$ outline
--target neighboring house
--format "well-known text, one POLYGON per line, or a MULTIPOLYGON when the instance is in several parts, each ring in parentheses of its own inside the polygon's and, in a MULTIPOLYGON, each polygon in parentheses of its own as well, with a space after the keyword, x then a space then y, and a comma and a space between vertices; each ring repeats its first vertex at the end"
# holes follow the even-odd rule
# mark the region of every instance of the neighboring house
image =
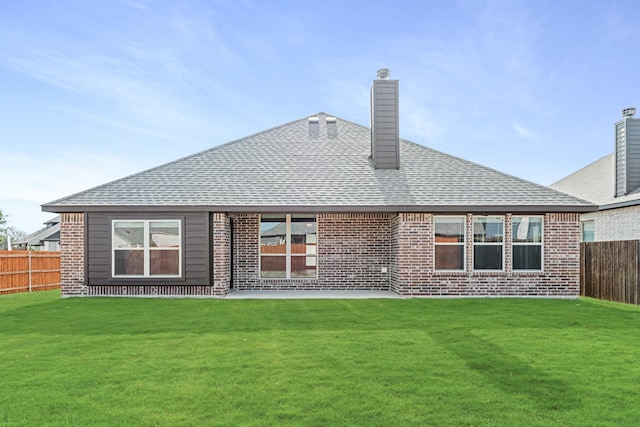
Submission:
POLYGON ((13 250, 26 250, 49 251, 60 251, 60 214, 44 223, 45 227, 21 239, 16 240, 12 244, 13 250))
POLYGON ((604 241, 640 239, 640 118, 634 118, 635 108, 623 109, 623 119, 615 124, 615 151, 551 185, 555 189, 593 203, 599 206, 599 211, 581 214, 583 241, 604 241))
POLYGON ((594 205, 551 189, 398 138, 398 80, 388 80, 383 72, 372 84, 371 129, 324 113, 315 114, 44 205, 44 211, 62 213, 62 248, 61 287, 63 296, 86 295, 223 296, 233 290, 389 290, 404 296, 579 296, 579 270, 580 214, 597 209, 594 205))

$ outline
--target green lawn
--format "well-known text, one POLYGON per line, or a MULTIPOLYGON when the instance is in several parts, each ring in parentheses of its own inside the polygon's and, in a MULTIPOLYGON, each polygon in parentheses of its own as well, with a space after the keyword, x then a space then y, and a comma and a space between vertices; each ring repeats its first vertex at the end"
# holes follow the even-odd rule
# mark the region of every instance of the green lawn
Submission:
POLYGON ((637 425, 640 419, 640 308, 591 300, 474 299, 438 300, 254 300, 90 298, 60 299, 57 291, 0 296, 0 425, 46 426, 245 425, 365 426, 414 425, 637 425))

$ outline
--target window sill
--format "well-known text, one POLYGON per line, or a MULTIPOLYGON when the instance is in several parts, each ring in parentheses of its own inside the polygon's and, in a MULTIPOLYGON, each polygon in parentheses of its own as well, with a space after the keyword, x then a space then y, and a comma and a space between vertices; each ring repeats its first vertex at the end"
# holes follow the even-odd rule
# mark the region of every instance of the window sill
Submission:
POLYGON ((534 271, 530 270, 525 271, 433 271, 433 276, 439 276, 458 277, 462 276, 475 277, 497 277, 520 276, 543 276, 546 272, 539 270, 534 271))

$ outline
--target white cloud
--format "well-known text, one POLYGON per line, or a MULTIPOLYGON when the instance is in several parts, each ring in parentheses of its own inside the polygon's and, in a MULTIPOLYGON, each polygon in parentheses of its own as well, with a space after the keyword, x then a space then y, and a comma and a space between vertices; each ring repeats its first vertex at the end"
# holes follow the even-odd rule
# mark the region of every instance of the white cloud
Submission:
POLYGON ((526 139, 530 139, 531 140, 535 139, 534 135, 531 131, 519 124, 514 121, 513 123, 512 121, 512 126, 513 130, 515 130, 518 135, 526 139))

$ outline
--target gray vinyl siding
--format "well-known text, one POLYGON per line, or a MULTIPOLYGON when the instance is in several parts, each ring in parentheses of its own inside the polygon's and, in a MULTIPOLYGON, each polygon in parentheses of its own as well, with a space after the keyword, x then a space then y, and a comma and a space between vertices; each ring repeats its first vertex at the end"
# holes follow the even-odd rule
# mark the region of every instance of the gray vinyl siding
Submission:
POLYGON ((625 121, 616 124, 615 129, 616 129, 615 136, 615 172, 616 176, 615 181, 615 196, 617 197, 624 196, 626 192, 626 160, 625 153, 626 155, 625 144, 626 140, 625 135, 625 121))
POLYGON ((615 129, 615 196, 620 197, 640 188, 640 119, 628 118, 616 124, 615 129))
POLYGON ((87 215, 87 277, 88 285, 123 284, 156 284, 160 282, 164 285, 211 285, 211 246, 209 213, 146 213, 89 213, 87 215), (182 220, 182 242, 183 246, 182 255, 182 278, 174 278, 112 279, 111 274, 112 270, 111 263, 112 250, 111 245, 111 224, 114 219, 138 219, 142 220, 163 219, 177 219, 182 220))
POLYGON ((634 191, 640 187, 640 119, 627 119, 626 129, 627 147, 627 193, 634 191))
POLYGON ((372 107, 371 119, 372 123, 372 158, 374 167, 381 169, 396 169, 400 167, 399 140, 398 80, 375 80, 371 89, 372 107))

